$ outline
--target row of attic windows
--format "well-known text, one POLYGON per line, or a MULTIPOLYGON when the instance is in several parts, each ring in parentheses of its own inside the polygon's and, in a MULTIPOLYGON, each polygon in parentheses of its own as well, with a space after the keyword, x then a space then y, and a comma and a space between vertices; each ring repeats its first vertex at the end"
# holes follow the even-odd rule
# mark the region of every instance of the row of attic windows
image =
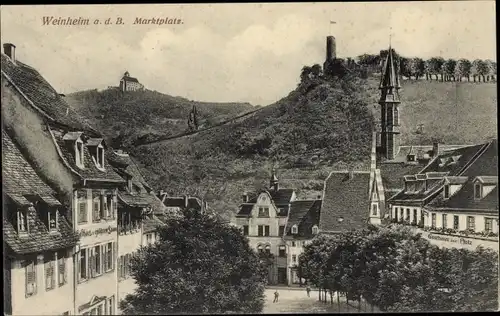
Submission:
MULTIPOLYGON (((26 235, 30 233, 29 216, 31 207, 27 206, 21 207, 11 208, 9 212, 10 216, 10 220, 19 235, 26 235)), ((41 202, 37 202, 39 203, 35 203, 34 207, 40 218, 47 228, 48 232, 58 232, 58 221, 59 213, 57 207, 49 206, 41 202)))
POLYGON ((63 140, 68 141, 72 144, 75 156, 75 162, 77 166, 82 169, 85 168, 85 159, 84 148, 87 147, 90 153, 91 158, 98 169, 104 170, 105 166, 104 149, 104 143, 102 138, 88 138, 84 137, 83 133, 79 132, 69 132, 63 136, 63 140))

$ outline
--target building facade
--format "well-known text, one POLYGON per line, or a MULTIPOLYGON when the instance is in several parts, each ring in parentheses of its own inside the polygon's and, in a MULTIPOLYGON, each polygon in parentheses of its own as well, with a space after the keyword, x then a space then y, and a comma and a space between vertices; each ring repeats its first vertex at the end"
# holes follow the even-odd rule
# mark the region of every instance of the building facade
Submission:
POLYGON ((6 132, 2 130, 2 145, 3 153, 2 176, 4 199, 4 218, 3 222, 4 240, 4 310, 7 315, 67 315, 74 314, 73 277, 73 254, 78 241, 78 237, 71 224, 70 212, 57 198, 57 193, 42 181, 35 170, 22 154, 18 147, 6 132))
POLYGON ((133 77, 131 77, 128 71, 126 71, 120 81, 119 86, 120 90, 124 92, 131 91, 139 91, 144 89, 144 86, 140 83, 139 82, 137 78, 133 77))
POLYGON ((267 190, 263 190, 251 196, 246 193, 243 196, 243 202, 240 206, 240 209, 235 218, 235 224, 242 229, 243 234, 248 237, 250 246, 258 252, 270 254, 271 260, 269 267, 268 284, 288 284, 288 268, 286 243, 283 239, 288 216, 291 206, 296 197, 295 191, 291 189, 284 189, 280 188, 278 179, 273 169, 270 183, 270 188, 267 190))
POLYGON ((478 245, 498 250, 498 229, 497 158, 498 152, 497 139, 487 143, 443 152, 429 163, 422 171, 414 175, 408 175, 404 177, 405 188, 390 199, 391 215, 392 222, 415 227, 426 238, 433 243, 445 247, 459 247, 474 250, 478 245))

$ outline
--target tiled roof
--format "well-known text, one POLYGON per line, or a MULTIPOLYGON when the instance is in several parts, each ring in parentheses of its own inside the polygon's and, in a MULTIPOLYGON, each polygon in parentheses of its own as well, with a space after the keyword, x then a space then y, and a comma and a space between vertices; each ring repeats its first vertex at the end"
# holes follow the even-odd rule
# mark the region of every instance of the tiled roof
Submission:
POLYGON ((125 191, 120 190, 118 194, 120 201, 132 207, 148 207, 151 202, 150 198, 148 193, 140 194, 132 194, 125 191))
POLYGON ((250 216, 253 208, 254 204, 250 204, 247 203, 240 205, 240 209, 238 213, 237 212, 237 216, 250 216))
POLYGON ((477 180, 484 184, 497 184, 498 182, 498 176, 479 176, 478 175, 477 180))
POLYGON ((59 211, 58 222, 58 233, 50 233, 45 225, 40 218, 36 209, 32 205, 33 198, 37 196, 50 205, 59 206, 60 202, 54 197, 55 192, 46 184, 41 180, 33 168, 23 156, 12 140, 3 129, 2 132, 2 141, 3 153, 2 176, 4 198, 10 199, 7 204, 7 210, 21 206, 28 207, 28 227, 29 235, 20 237, 17 232, 12 223, 8 220, 8 216, 4 217, 4 239, 9 251, 19 254, 25 254, 65 248, 74 246, 78 239, 65 217, 59 211))
POLYGON ((22 94, 28 98, 35 106, 56 122, 60 123, 77 130, 84 131, 90 131, 95 134, 99 134, 89 125, 85 121, 80 115, 73 111, 55 89, 43 78, 38 71, 18 60, 14 63, 3 52, 1 55, 1 66, 2 74, 15 85, 15 88, 20 90, 22 94))
POLYGON ((468 181, 468 177, 458 176, 452 176, 448 177, 445 177, 446 181, 450 184, 457 184, 457 185, 466 183, 468 181))
POLYGON ((2 129, 2 144, 3 150, 2 173, 3 177, 2 181, 4 186, 5 193, 10 193, 18 195, 27 195, 34 194, 51 195, 56 194, 50 187, 41 180, 33 168, 23 156, 8 134, 2 129))
POLYGON ((381 175, 384 188, 386 192, 386 197, 389 198, 393 194, 403 189, 404 187, 404 182, 403 177, 406 175, 413 174, 417 173, 425 167, 421 165, 414 165, 402 163, 381 163, 378 167, 381 171, 381 175))
POLYGON ((448 172, 448 175, 453 176, 460 175, 460 171, 467 165, 479 154, 480 154, 482 149, 485 149, 488 144, 481 144, 457 149, 445 152, 434 159, 426 167, 421 173, 432 172, 448 172))
POLYGON ((315 224, 319 227, 320 216, 322 201, 320 200, 297 200, 292 202, 288 220, 286 225, 285 232, 285 237, 296 238, 313 238, 312 229, 315 224), (297 234, 292 234, 291 229, 293 225, 297 225, 297 234))
POLYGON ((366 171, 356 171, 352 173, 352 179, 350 179, 349 172, 336 171, 330 174, 325 183, 325 188, 319 226, 321 232, 335 231, 336 232, 354 229, 363 227, 368 224, 370 202, 369 197, 370 177, 370 173, 366 171), (344 219, 339 222, 339 218, 344 219))
MULTIPOLYGON (((185 197, 164 197, 163 202, 163 204, 167 207, 178 207, 182 209, 186 209, 185 201, 185 197)), ((187 209, 201 210, 202 206, 201 202, 198 198, 194 197, 187 197, 188 200, 187 209)))
POLYGON ((279 188, 277 191, 273 190, 269 190, 268 192, 269 192, 273 201, 275 205, 288 205, 291 201, 292 196, 294 192, 294 189, 283 189, 279 188))
POLYGON ((87 147, 84 145, 84 169, 80 169, 76 164, 74 147, 73 141, 63 141, 64 133, 58 130, 50 129, 56 141, 56 144, 66 162, 85 179, 90 180, 95 180, 125 183, 125 180, 117 174, 109 163, 107 158, 109 154, 109 151, 105 151, 104 171, 98 169, 93 161, 92 157, 87 147))
POLYGON ((440 209, 457 210, 461 209, 480 210, 490 210, 498 212, 498 185, 487 195, 481 199, 478 200, 474 199, 474 187, 473 178, 470 178, 459 191, 454 194, 448 199, 444 199, 442 194, 439 195, 431 202, 427 206, 432 209, 440 209))
MULTIPOLYGON (((496 170, 496 161, 493 152, 497 148, 491 143, 469 146, 445 152, 434 159, 419 173, 422 174, 428 173, 429 176, 441 176, 445 174, 451 179, 457 179, 456 176, 465 176, 479 170, 491 169, 494 165, 489 161, 493 161, 496 170)), ((425 203, 430 200, 435 198, 439 194, 442 189, 443 181, 437 181, 427 188, 412 192, 408 192, 402 190, 395 195, 391 197, 391 201, 403 202, 406 201, 415 201, 419 200, 425 203)), ((409 180, 410 175, 406 177, 409 180)))

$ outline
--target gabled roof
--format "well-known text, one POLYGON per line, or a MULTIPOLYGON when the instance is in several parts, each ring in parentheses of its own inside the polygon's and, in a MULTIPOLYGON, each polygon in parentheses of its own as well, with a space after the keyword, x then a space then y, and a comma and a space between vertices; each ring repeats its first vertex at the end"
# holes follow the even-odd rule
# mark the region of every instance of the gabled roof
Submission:
POLYGON ((143 233, 148 233, 154 231, 156 231, 158 227, 165 225, 164 223, 153 214, 144 219, 143 224, 143 233))
POLYGON ((294 189, 288 189, 284 188, 284 189, 279 188, 277 191, 273 190, 268 191, 275 205, 283 205, 288 204, 291 202, 292 196, 294 192, 294 189))
POLYGON ((240 208, 236 216, 250 216, 251 214, 251 212, 254 206, 254 203, 250 204, 249 203, 245 203, 240 205, 240 208))
POLYGON ((125 183, 125 180, 117 174, 109 164, 108 159, 109 154, 108 151, 105 152, 104 171, 97 168, 94 162, 87 146, 83 146, 84 152, 84 169, 80 169, 76 164, 75 155, 75 151, 73 146, 69 146, 67 142, 63 140, 64 134, 63 132, 55 129, 49 129, 55 140, 56 147, 57 147, 65 162, 83 178, 89 180, 103 181, 119 183, 125 183))
POLYGON ((370 171, 353 171, 351 180, 348 171, 335 171, 330 173, 329 177, 325 180, 325 188, 319 226, 321 232, 339 232, 363 227, 368 224, 370 204, 369 190, 370 184, 370 171), (338 221, 340 217, 343 221, 338 221))
POLYGON ((457 149, 443 153, 438 156, 429 163, 420 173, 433 172, 448 172, 448 175, 453 176, 460 175, 462 170, 476 159, 489 144, 480 144, 457 149), (454 160, 453 157, 457 157, 459 156, 458 160, 454 160))
POLYGON ((104 143, 103 138, 89 138, 86 142, 85 144, 88 146, 97 146, 101 144, 102 142, 104 146, 104 143))
POLYGON ((483 198, 478 200, 474 199, 474 185, 473 178, 470 178, 462 187, 459 191, 454 194, 448 199, 443 198, 442 194, 439 195, 426 206, 431 209, 450 210, 464 210, 487 211, 492 211, 498 214, 498 186, 497 186, 483 198))
POLYGON ((288 219, 285 230, 285 237, 301 239, 302 238, 306 238, 308 239, 313 237, 312 230, 313 226, 316 225, 319 227, 320 214, 321 210, 322 200, 297 200, 291 203, 291 207, 288 219), (292 234, 291 229, 293 225, 297 225, 297 234, 292 234))
POLYGON ((458 176, 451 176, 449 177, 445 177, 445 182, 452 185, 460 185, 465 183, 468 181, 468 177, 458 176))
POLYGON ((6 54, 1 53, 1 70, 2 74, 14 87, 32 106, 43 113, 45 117, 54 122, 82 131, 88 131, 95 134, 99 134, 89 125, 85 121, 81 116, 70 108, 70 107, 54 88, 49 84, 37 70, 17 60, 14 64, 6 54))
POLYGON ((63 140, 68 141, 75 141, 80 138, 83 134, 83 132, 69 132, 65 134, 64 133, 63 140))
POLYGON ((165 195, 161 199, 163 203, 166 207, 177 207, 181 209, 182 210, 189 209, 193 209, 199 211, 201 211, 202 207, 202 203, 199 199, 195 197, 169 197, 165 195), (187 208, 186 206, 185 199, 187 198, 187 208))
POLYGON ((474 181, 478 181, 482 183, 483 184, 490 185, 494 185, 498 184, 498 176, 479 176, 475 178, 474 181))
POLYGON ((39 177, 35 170, 24 157, 16 145, 7 133, 2 129, 2 145, 3 153, 2 176, 3 190, 4 196, 7 200, 7 209, 22 207, 28 207, 28 219, 29 235, 21 238, 18 234, 12 223, 8 220, 8 216, 5 216, 3 222, 4 240, 9 251, 19 254, 38 253, 44 251, 61 249, 71 247, 76 244, 78 237, 73 231, 70 225, 64 216, 59 211, 58 222, 58 230, 59 234, 51 234, 40 218, 38 213, 32 205, 34 199, 43 201, 49 205, 54 206, 61 206, 61 203, 54 197, 56 193, 39 177))

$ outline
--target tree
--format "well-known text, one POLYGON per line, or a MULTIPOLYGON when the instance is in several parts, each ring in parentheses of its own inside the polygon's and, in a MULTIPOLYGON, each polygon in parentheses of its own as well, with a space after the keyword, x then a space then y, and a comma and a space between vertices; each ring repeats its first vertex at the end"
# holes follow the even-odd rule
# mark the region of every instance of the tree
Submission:
POLYGON ((492 80, 496 80, 495 77, 496 79, 497 65, 495 61, 489 60, 485 61, 487 62, 489 70, 489 76, 491 79, 492 80))
POLYGON ((471 67, 472 66, 470 61, 466 59, 460 59, 456 64, 455 70, 455 74, 460 82, 462 77, 466 77, 468 81, 470 81, 471 67))
POLYGON ((476 82, 476 77, 480 78, 479 79, 479 83, 481 80, 480 71, 481 67, 481 63, 482 61, 478 59, 477 59, 472 62, 471 71, 471 73, 473 77, 473 81, 476 82))
POLYGON ((424 61, 420 58, 416 57, 417 58, 413 58, 409 59, 408 63, 408 67, 410 72, 415 78, 418 81, 419 77, 423 76, 425 72, 425 65, 424 61))
POLYGON ((314 78, 318 78, 322 76, 322 67, 318 64, 314 64, 311 68, 311 74, 312 74, 314 78))
POLYGON ((477 67, 477 71, 479 76, 482 78, 483 82, 486 82, 485 78, 489 73, 490 71, 489 66, 487 62, 482 60, 479 60, 477 67))
POLYGON ((161 228, 159 232, 160 239, 157 243, 140 249, 131 261, 131 273, 137 284, 137 289, 134 294, 129 295, 119 304, 125 314, 136 315, 154 314, 159 315, 179 313, 189 314, 196 313, 260 313, 263 307, 264 298, 265 270, 257 255, 250 247, 246 238, 241 233, 239 229, 222 223, 214 218, 189 209, 182 217, 169 220, 166 226, 161 228))
POLYGON ((436 80, 438 80, 438 74, 442 74, 442 66, 444 63, 444 59, 441 57, 433 57, 426 61, 426 71, 432 81, 432 75, 435 75, 436 80))
POLYGON ((304 66, 301 71, 301 76, 300 74, 301 82, 305 82, 310 78, 312 71, 312 67, 308 66, 304 66))
POLYGON ((400 75, 407 77, 409 79, 411 79, 412 74, 413 74, 410 67, 410 59, 409 59, 405 57, 401 57, 400 60, 400 75))
POLYGON ((442 67, 443 67, 443 71, 445 75, 445 81, 451 81, 449 80, 455 81, 455 68, 457 63, 456 60, 452 59, 449 59, 445 61, 442 67))

